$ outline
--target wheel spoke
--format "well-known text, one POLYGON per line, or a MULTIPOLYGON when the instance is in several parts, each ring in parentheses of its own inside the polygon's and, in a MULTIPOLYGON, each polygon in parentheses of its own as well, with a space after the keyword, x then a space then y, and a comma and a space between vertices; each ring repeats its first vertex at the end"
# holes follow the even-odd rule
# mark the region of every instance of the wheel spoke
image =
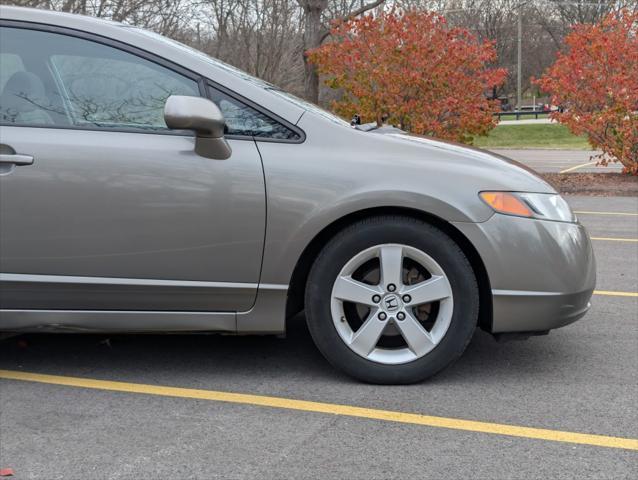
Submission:
POLYGON ((402 295, 409 294, 411 298, 410 305, 414 306, 441 300, 450 297, 452 293, 449 283, 445 277, 441 276, 433 276, 432 278, 405 289, 402 291, 402 295))
POLYGON ((350 347, 356 352, 363 356, 367 356, 374 350, 387 323, 379 319, 376 314, 377 309, 373 309, 367 319, 357 331, 353 335, 350 347))
POLYGON ((381 286, 384 288, 391 284, 395 285, 398 289, 402 284, 403 248, 398 245, 385 245, 381 247, 379 254, 381 286))
POLYGON ((334 296, 340 300, 371 306, 375 305, 372 299, 373 296, 382 293, 378 287, 365 284, 361 282, 354 280, 349 276, 342 276, 337 278, 334 287, 334 296))
POLYGON ((406 312, 406 318, 402 321, 396 321, 395 323, 412 352, 417 356, 421 356, 425 354, 433 348, 435 344, 432 339, 431 336, 414 316, 410 312, 406 312))

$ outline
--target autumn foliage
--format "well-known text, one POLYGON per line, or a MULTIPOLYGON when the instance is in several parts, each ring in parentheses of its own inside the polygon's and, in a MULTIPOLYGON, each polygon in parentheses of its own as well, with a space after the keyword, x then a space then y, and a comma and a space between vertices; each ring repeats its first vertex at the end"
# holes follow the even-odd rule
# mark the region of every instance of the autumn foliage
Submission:
POLYGON ((631 13, 627 10, 610 14, 598 24, 576 25, 566 39, 566 52, 559 54, 556 62, 537 83, 545 91, 551 94, 553 103, 563 107, 564 111, 552 114, 554 118, 567 126, 574 134, 587 135, 591 144, 603 152, 599 162, 605 166, 610 160, 623 163, 625 172, 638 175, 638 13, 631 13))
POLYGON ((341 90, 343 96, 332 105, 337 113, 347 118, 359 114, 364 122, 376 122, 380 125, 383 120, 412 132, 447 139, 465 141, 475 135, 485 135, 495 124, 493 116, 496 107, 484 94, 504 81, 506 73, 503 69, 493 69, 487 66, 497 58, 492 43, 481 43, 465 29, 449 27, 444 17, 433 13, 412 11, 405 13, 392 11, 376 15, 366 15, 333 25, 332 35, 333 41, 307 53, 309 59, 327 79, 326 83, 333 88, 341 90))

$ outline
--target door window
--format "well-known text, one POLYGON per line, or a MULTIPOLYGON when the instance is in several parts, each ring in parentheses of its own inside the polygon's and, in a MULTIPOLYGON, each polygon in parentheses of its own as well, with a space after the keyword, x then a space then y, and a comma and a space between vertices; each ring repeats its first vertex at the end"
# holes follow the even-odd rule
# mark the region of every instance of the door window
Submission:
POLYGON ((141 57, 94 41, 56 33, 16 28, 2 28, 0 54, 18 57, 24 68, 8 77, 0 95, 0 118, 6 123, 34 125, 41 124, 69 125, 74 127, 167 130, 163 115, 165 101, 171 95, 200 96, 197 81, 141 57))
POLYGON ((12 76, 16 73, 25 70, 24 66, 21 60, 20 56, 10 53, 0 52, 0 92, 3 90, 9 79, 12 76))

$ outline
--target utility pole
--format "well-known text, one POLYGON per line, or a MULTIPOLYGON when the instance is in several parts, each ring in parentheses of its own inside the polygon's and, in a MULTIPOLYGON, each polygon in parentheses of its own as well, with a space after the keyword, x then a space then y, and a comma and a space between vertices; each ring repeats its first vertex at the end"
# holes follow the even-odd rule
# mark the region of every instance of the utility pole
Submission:
POLYGON ((522 94, 521 90, 522 86, 522 6, 522 2, 519 2, 518 6, 517 31, 517 109, 520 113, 522 105, 522 94))

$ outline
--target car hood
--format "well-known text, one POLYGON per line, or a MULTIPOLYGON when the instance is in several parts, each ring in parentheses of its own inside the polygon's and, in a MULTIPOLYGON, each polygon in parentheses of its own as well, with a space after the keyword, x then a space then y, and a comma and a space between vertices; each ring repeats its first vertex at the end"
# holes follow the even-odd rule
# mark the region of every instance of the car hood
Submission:
POLYGON ((408 133, 397 128, 384 126, 365 133, 379 135, 393 141, 412 146, 417 149, 421 150, 425 159, 429 158, 440 159, 458 166, 465 165, 471 165, 473 169, 483 169, 489 174, 497 175, 502 179, 506 179, 512 182, 511 186, 499 185, 506 190, 518 190, 535 191, 541 193, 556 193, 555 189, 535 171, 526 165, 502 155, 467 145, 454 142, 441 140, 426 136, 408 133))
POLYGON ((362 178, 360 188, 374 187, 392 189, 439 193, 451 187, 474 196, 481 191, 514 191, 544 193, 556 193, 555 189, 534 171, 518 162, 494 153, 465 145, 408 133, 392 127, 383 127, 372 129, 352 128, 320 116, 306 113, 301 118, 297 125, 306 132, 307 148, 320 150, 321 167, 326 173, 338 177, 349 174, 353 178, 362 178))

